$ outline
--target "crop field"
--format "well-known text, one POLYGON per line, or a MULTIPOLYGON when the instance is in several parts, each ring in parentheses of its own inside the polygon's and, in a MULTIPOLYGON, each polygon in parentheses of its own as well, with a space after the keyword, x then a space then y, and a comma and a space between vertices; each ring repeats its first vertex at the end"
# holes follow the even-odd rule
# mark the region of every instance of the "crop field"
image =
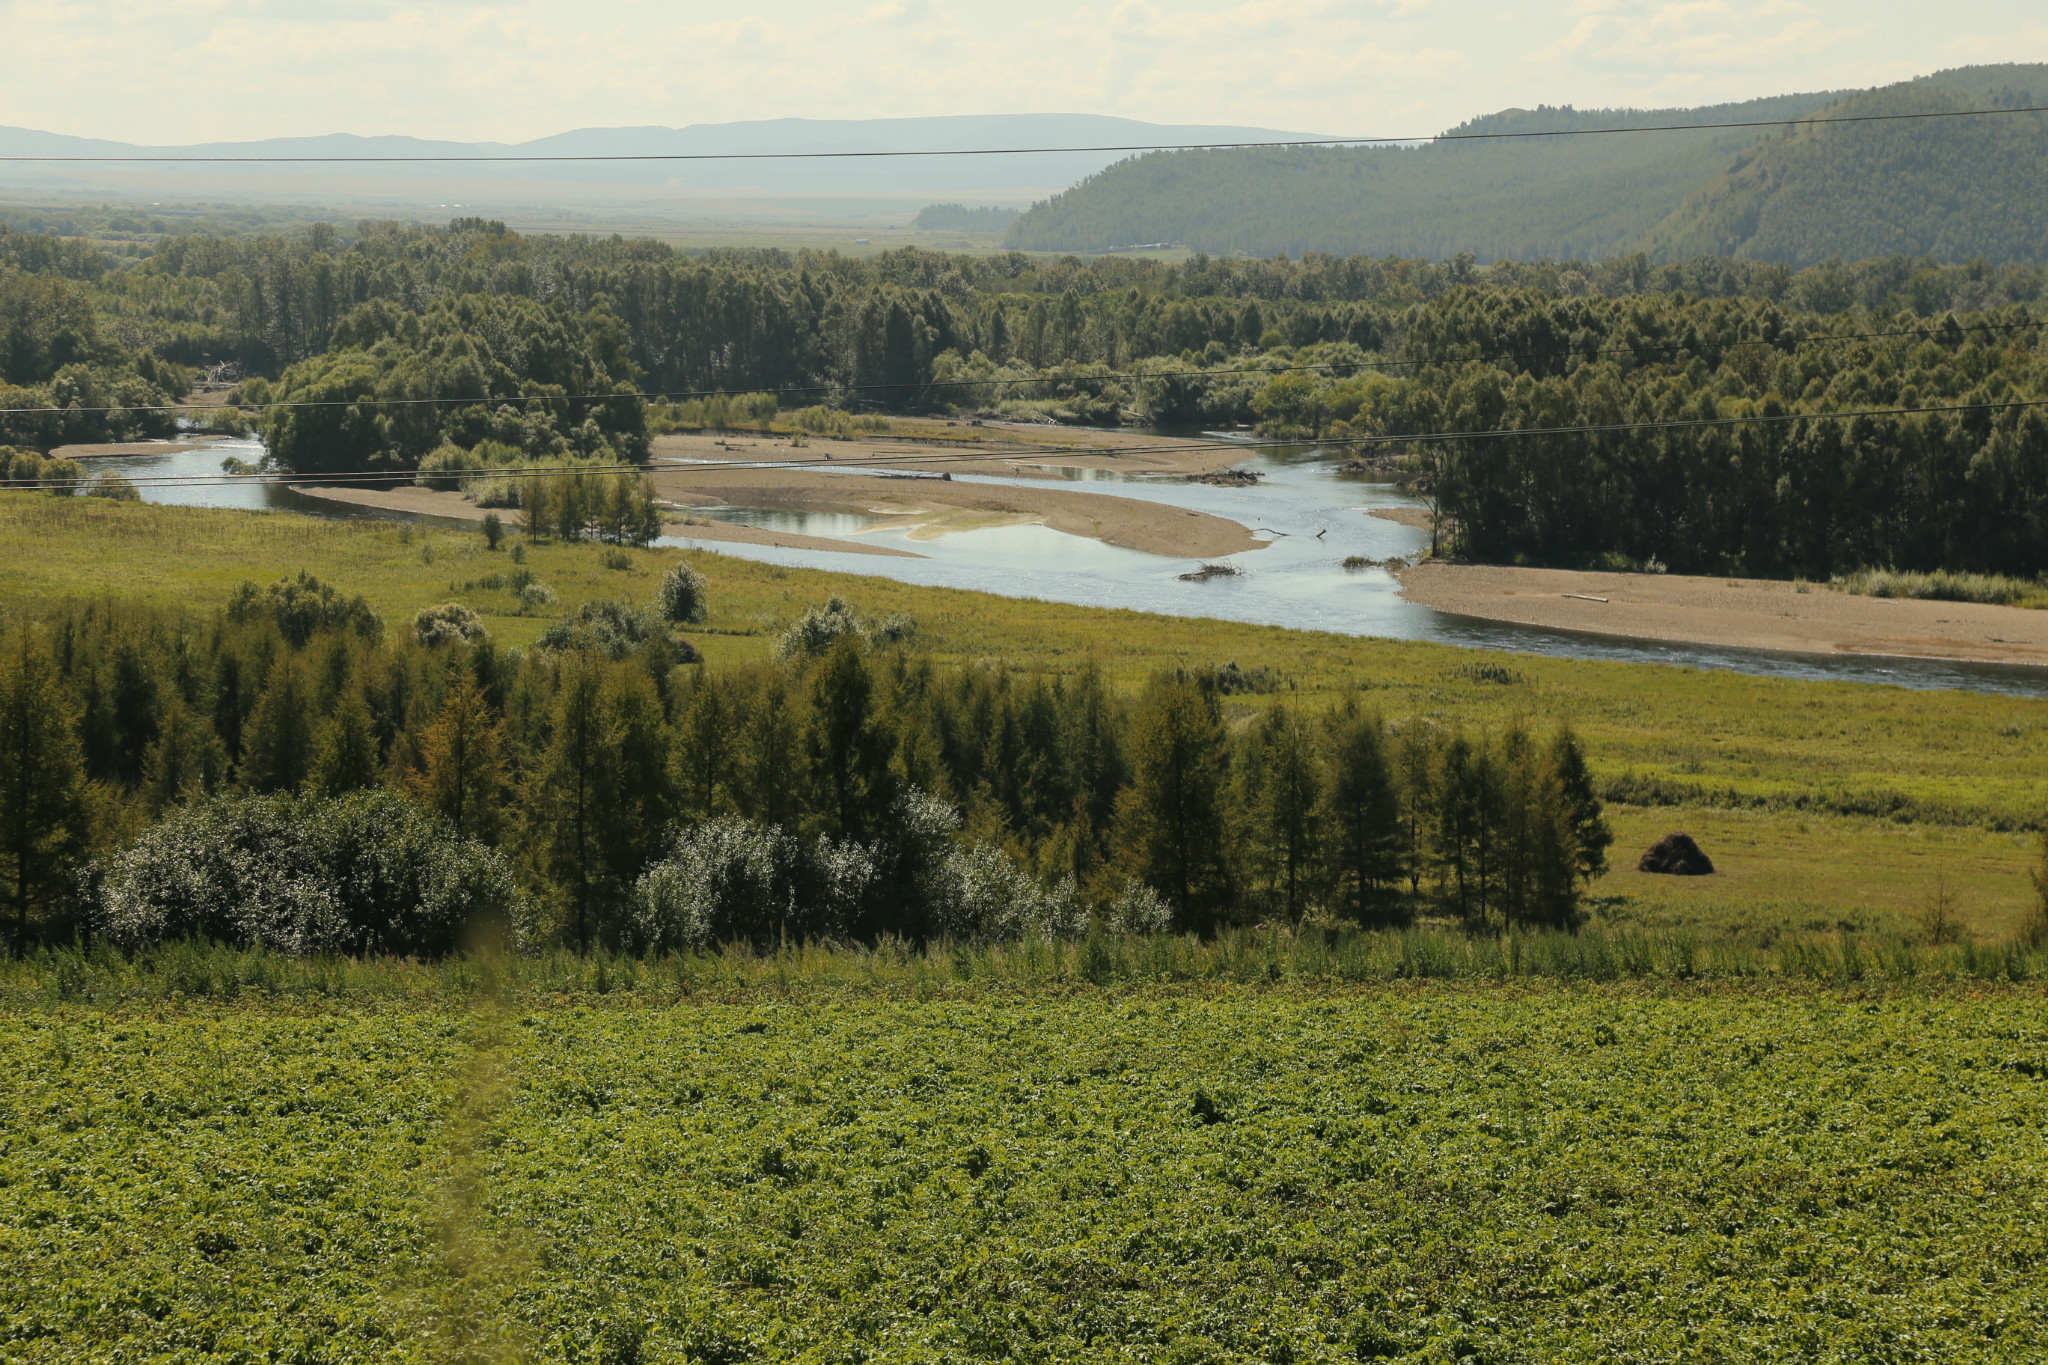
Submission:
MULTIPOLYGON (((1609 794, 1616 871, 1595 887, 1596 915, 1619 925, 1691 926, 1732 932, 1910 928, 1930 898, 1946 888, 1965 927, 1988 942, 2010 935, 2033 901, 2025 871, 2036 855, 2048 745, 2048 700, 1764 678, 1655 665, 1482 654, 1499 669, 1473 670, 1473 650, 1023 600, 695 553, 711 584, 711 618, 690 636, 715 668, 766 658, 776 633, 807 607, 838 593, 872 614, 907 613, 919 622, 918 647, 939 660, 1058 674, 1093 665, 1129 689, 1157 670, 1233 662, 1270 669, 1278 691, 1228 700, 1240 723, 1273 698, 1319 707, 1351 693, 1392 720, 1417 716, 1452 727, 1496 728, 1518 718, 1537 728, 1568 720, 1584 738, 1597 779, 1624 787, 1609 794), (1639 850, 1671 828, 1691 828, 1717 860, 1721 875, 1690 884, 1632 872, 1639 850)), ((0 611, 110 595, 212 612, 246 579, 265 583, 302 568, 368 600, 395 627, 423 606, 454 599, 475 607, 500 645, 530 644, 552 617, 522 613, 502 578, 511 565, 470 532, 0 493, 0 541, 19 551, 0 559, 0 611)), ((625 569, 607 568, 603 547, 585 544, 532 544, 525 566, 560 594, 559 612, 602 597, 651 601, 662 568, 684 555, 672 550, 628 551, 625 569)))
POLYGON ((986 988, 620 990, 607 995, 482 987, 434 994, 431 969, 408 969, 429 988, 402 996, 13 1005, 0 1018, 0 1354, 10 1360, 1061 1361, 2013 1361, 2042 1358, 2048 1334, 2048 1016, 2037 986, 1879 988, 1662 982, 986 988))

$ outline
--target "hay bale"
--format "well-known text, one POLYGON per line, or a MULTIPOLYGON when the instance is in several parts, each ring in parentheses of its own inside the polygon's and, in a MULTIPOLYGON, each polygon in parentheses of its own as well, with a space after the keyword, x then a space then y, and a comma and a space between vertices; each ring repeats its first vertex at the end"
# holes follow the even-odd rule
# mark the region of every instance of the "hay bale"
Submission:
POLYGON ((1686 876, 1711 875, 1715 870, 1713 863, 1690 836, 1682 832, 1672 832, 1660 840, 1642 855, 1638 865, 1640 872, 1686 876))

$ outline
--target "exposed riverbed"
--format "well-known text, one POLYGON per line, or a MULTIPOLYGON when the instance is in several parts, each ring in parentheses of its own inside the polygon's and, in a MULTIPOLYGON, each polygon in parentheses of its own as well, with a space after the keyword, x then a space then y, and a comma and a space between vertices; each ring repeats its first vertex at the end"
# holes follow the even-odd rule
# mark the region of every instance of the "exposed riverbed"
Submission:
MULTIPOLYGON (((915 558, 706 540, 683 532, 663 541, 776 563, 1047 600, 1571 657, 1660 662, 1776 676, 1823 678, 2048 696, 2048 668, 1718 647, 1491 622, 1439 611, 1402 598, 1397 578, 1383 567, 1344 568, 1345 558, 1412 559, 1428 548, 1428 532, 1369 512, 1418 505, 1394 486, 1336 473, 1338 457, 1306 447, 1254 453, 1239 466, 1261 477, 1249 487, 1224 487, 1102 469, 1067 469, 1058 484, 1237 521, 1263 543, 1257 550, 1205 560, 1149 554, 1034 524, 1002 524, 932 533, 900 520, 823 510, 699 507, 693 516, 906 551, 915 558), (1242 572, 1186 581, 1204 562, 1230 565, 1242 572)), ((278 484, 145 485, 142 496, 154 502, 283 510, 325 517, 398 517, 404 514, 312 498, 278 484)), ((93 460, 92 467, 142 477, 216 474, 229 454, 254 462, 263 452, 254 440, 93 460)), ((1048 480, 959 475, 955 484, 1044 489, 1048 480)))

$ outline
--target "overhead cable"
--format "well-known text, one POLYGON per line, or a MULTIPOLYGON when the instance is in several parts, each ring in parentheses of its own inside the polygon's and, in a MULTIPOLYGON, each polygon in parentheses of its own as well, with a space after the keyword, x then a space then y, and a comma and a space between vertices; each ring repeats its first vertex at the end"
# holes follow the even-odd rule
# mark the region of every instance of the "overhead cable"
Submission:
POLYGON ((1408 146, 1458 142, 1778 128, 2048 113, 2048 106, 2020 107, 1607 127, 1516 131, 1456 132, 1422 135, 1163 143, 906 150, 835 150, 770 152, 485 154, 385 155, 168 155, 143 153, 119 155, 0 155, 0 163, 237 164, 403 164, 695 162, 957 157, 1323 147, 1408 146))

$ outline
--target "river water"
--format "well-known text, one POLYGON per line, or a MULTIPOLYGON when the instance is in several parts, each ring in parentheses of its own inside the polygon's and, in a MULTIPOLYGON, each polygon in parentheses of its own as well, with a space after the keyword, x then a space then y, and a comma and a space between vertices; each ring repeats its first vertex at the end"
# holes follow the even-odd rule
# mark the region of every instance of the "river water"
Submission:
MULTIPOLYGON (((848 554, 666 537, 661 542, 780 564, 1070 603, 1567 657, 1662 663, 1765 675, 2048 696, 2048 669, 1695 646, 1524 627, 1443 613, 1405 600, 1384 568, 1344 569, 1345 557, 1414 558, 1427 548, 1428 533, 1368 514, 1373 507, 1417 506, 1393 486, 1335 472, 1340 457, 1306 447, 1255 452, 1241 467, 1261 475, 1252 487, 1213 487, 1174 478, 1091 470, 1059 471, 1078 487, 1222 516, 1251 528, 1264 547, 1216 560, 1242 572, 1191 583, 1180 578, 1203 562, 1160 557, 1032 525, 990 527, 922 539, 903 529, 869 529, 879 520, 845 513, 706 507, 698 515, 797 533, 846 538, 908 550, 925 558, 848 554)), ((251 484, 145 485, 142 496, 152 502, 281 510, 331 518, 407 519, 406 515, 312 499, 282 486, 251 484)), ((230 454, 254 463, 264 452, 254 439, 218 442, 194 451, 97 459, 90 464, 134 477, 215 474, 230 454)), ((1043 487, 1043 480, 956 476, 956 482, 1043 487)))

